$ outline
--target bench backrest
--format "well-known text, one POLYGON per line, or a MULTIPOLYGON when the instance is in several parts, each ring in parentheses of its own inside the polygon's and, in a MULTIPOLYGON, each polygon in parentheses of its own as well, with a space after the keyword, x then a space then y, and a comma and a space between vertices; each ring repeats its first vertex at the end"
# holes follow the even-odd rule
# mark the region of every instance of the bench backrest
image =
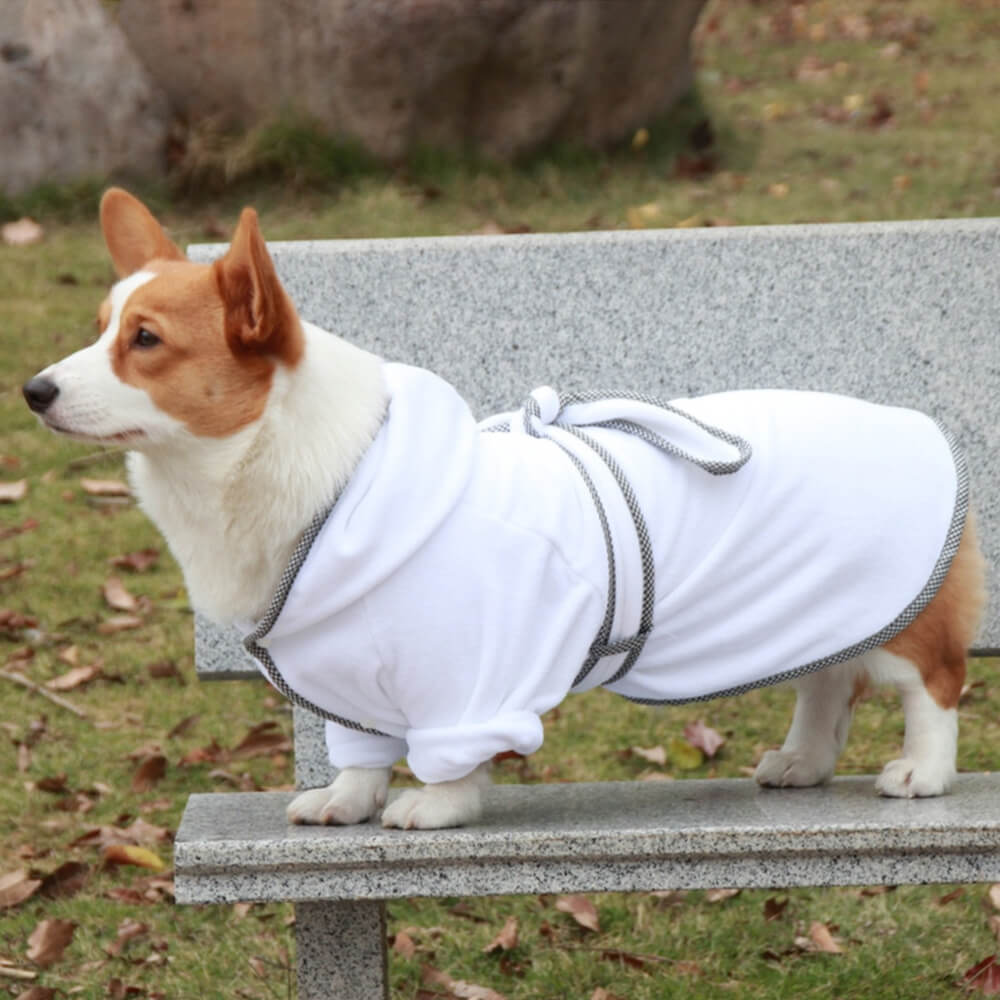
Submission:
MULTIPOLYGON (((271 243, 277 270, 304 318, 391 359, 432 368, 458 386, 479 416, 516 406, 535 385, 548 383, 563 389, 630 388, 668 398, 733 388, 782 387, 833 391, 914 407, 935 415, 953 430, 969 456, 975 507, 993 582, 991 603, 977 650, 1000 653, 1000 278, 1000 218, 883 223, 476 237, 271 243)), ((202 676, 229 677, 257 673, 231 636, 200 620, 197 625, 197 667, 202 676)), ((191 258, 208 261, 225 250, 221 245, 190 247, 191 258)))

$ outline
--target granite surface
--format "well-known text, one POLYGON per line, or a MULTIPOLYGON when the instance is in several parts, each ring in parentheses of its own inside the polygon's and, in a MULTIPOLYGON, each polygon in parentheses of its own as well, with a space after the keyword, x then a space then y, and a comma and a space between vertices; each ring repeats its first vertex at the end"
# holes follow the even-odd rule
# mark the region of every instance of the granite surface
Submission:
POLYGON ((295 908, 295 923, 297 982, 297 997, 301 1000, 384 1000, 388 997, 385 905, 377 901, 348 902, 298 903, 295 908))
MULTIPOLYGON (((514 406, 536 385, 549 382, 560 389, 629 388, 672 397, 734 388, 777 387, 830 390, 923 409, 951 427, 970 458, 974 502, 995 585, 980 648, 1000 651, 1000 363, 1000 218, 886 223, 385 240, 271 243, 279 273, 304 317, 391 359, 432 368, 459 387, 478 416, 514 406)), ((257 672, 231 635, 199 620, 196 634, 198 671, 204 676, 238 676, 257 672)), ((206 244, 189 248, 193 259, 209 260, 225 248, 206 244)))
POLYGON ((686 888, 982 882, 1000 880, 1000 775, 964 774, 952 794, 938 799, 899 800, 876 797, 873 777, 845 777, 815 789, 763 790, 749 779, 521 786, 507 785, 491 788, 482 821, 465 829, 431 831, 385 830, 374 824, 340 827, 288 826, 284 816, 287 793, 209 794, 191 796, 175 842, 175 886, 178 903, 278 900, 304 901, 588 891, 623 891, 686 888))

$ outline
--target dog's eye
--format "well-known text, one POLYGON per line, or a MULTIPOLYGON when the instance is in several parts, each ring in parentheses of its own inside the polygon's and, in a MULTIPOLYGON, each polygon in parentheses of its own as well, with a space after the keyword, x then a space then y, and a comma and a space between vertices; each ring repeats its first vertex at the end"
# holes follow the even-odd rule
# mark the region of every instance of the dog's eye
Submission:
POLYGON ((145 328, 139 328, 133 338, 133 345, 139 348, 150 348, 160 343, 160 338, 149 330, 145 328))

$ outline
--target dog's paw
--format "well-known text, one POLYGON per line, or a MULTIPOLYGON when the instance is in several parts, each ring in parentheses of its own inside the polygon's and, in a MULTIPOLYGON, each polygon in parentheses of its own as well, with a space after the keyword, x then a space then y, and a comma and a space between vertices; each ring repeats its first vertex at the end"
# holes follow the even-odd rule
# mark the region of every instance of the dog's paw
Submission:
POLYGON ((482 814, 482 790, 489 785, 488 768, 481 767, 464 778, 458 780, 428 785, 422 788, 405 790, 384 809, 382 816, 382 826, 405 829, 435 829, 461 826, 477 821, 482 814))
POLYGON ((769 750, 763 756, 753 776, 759 785, 770 787, 808 787, 820 784, 828 780, 832 773, 829 767, 811 758, 805 753, 781 750, 769 750))
POLYGON ((348 768, 341 772, 330 786, 309 790, 296 797, 287 808, 287 819, 296 824, 345 825, 360 823, 375 815, 385 802, 389 783, 389 773, 387 769, 348 768))
POLYGON ((955 773, 952 767, 938 763, 929 764, 909 758, 902 758, 887 763, 876 782, 876 790, 882 796, 904 798, 939 796, 947 792, 955 773))

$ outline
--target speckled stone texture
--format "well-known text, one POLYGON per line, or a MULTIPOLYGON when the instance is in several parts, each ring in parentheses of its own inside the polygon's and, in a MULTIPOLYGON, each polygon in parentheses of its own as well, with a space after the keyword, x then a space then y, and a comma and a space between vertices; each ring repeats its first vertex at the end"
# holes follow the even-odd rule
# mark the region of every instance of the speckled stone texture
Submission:
POLYGON ((385 907, 381 902, 298 903, 296 908, 297 997, 302 1000, 385 1000, 388 996, 385 907))
POLYGON ((814 789, 761 790, 751 779, 519 786, 496 786, 489 791, 483 821, 464 829, 429 831, 386 830, 371 824, 348 827, 288 827, 284 813, 288 793, 192 795, 175 842, 177 902, 196 903, 271 900, 373 900, 403 897, 697 888, 979 882, 1000 880, 1000 775, 964 774, 950 796, 919 801, 877 798, 872 777, 846 777, 814 789))
MULTIPOLYGON (((829 390, 922 409, 941 419, 956 435, 970 459, 974 503, 993 578, 992 597, 979 648, 1000 652, 1000 380, 1000 218, 884 223, 390 240, 271 243, 276 265, 303 317, 394 360, 430 367, 459 386, 478 415, 515 407, 534 386, 548 382, 560 389, 623 388, 648 391, 666 398, 735 388, 776 387, 829 390)), ((227 634, 199 621, 196 659, 202 676, 255 673, 252 664, 227 634)), ((205 261, 223 252, 221 246, 196 246, 190 256, 205 261)))

